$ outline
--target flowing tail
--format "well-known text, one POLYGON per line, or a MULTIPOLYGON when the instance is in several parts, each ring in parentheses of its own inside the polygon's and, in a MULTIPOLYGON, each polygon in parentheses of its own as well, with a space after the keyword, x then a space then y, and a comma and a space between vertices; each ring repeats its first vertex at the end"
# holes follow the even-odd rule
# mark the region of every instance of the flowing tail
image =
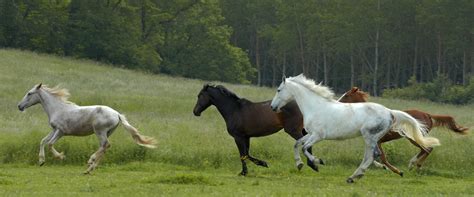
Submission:
POLYGON ((434 123, 434 127, 436 127, 440 126, 445 127, 459 134, 465 135, 468 134, 468 128, 460 126, 457 125, 453 117, 444 115, 433 115, 429 114, 430 117, 435 121, 434 123))
POLYGON ((410 138, 416 142, 424 148, 438 146, 441 144, 437 138, 424 136, 427 133, 425 125, 419 122, 414 118, 405 112, 397 110, 391 110, 391 113, 394 117, 394 122, 392 125, 392 130, 397 132, 406 137, 410 138))
POLYGON ((135 142, 139 145, 149 148, 156 148, 155 143, 156 145, 156 142, 154 138, 141 135, 142 134, 139 134, 138 130, 131 125, 129 123, 123 114, 119 114, 119 118, 122 124, 125 128, 132 136, 135 142))

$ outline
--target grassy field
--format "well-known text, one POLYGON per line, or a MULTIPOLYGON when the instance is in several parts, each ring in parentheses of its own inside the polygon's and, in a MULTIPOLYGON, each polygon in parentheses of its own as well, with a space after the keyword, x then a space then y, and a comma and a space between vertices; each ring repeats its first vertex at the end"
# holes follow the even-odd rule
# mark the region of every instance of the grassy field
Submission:
MULTIPOLYGON (((359 166, 363 153, 363 143, 361 138, 344 141, 323 141, 313 148, 315 155, 325 159, 326 166, 320 166, 320 173, 315 173, 307 167, 298 172, 294 165, 292 150, 293 140, 283 132, 263 138, 253 138, 251 142, 251 154, 270 163, 268 168, 262 168, 249 163, 249 175, 245 177, 236 176, 240 170, 240 163, 237 149, 232 139, 227 133, 224 122, 215 108, 211 107, 199 117, 193 116, 192 112, 198 93, 205 81, 156 75, 116 68, 90 61, 76 60, 13 50, 0 50, 0 190, 3 196, 72 196, 83 195, 118 196, 140 195, 199 196, 278 196, 301 195, 346 196, 376 196, 439 195, 474 196, 474 148, 474 137, 457 135, 444 129, 434 129, 431 134, 441 140, 442 146, 436 148, 427 160, 423 169, 416 171, 407 171, 408 160, 419 150, 405 140, 388 143, 384 146, 391 162, 405 172, 404 178, 382 169, 370 168, 365 177, 354 184, 346 184, 345 180, 359 166), (17 110, 17 105, 27 90, 40 82, 53 86, 57 84, 69 89, 72 95, 70 100, 80 105, 105 104, 127 115, 129 121, 145 135, 154 136, 158 142, 158 149, 150 150, 137 146, 127 132, 120 126, 110 138, 112 145, 98 169, 91 175, 82 175, 87 159, 98 147, 96 136, 82 137, 63 137, 55 147, 66 154, 66 159, 62 161, 54 160, 48 151, 45 166, 37 166, 39 142, 50 130, 46 115, 40 106, 34 106, 23 113, 17 110)), ((415 108, 433 113, 453 115, 460 124, 470 127, 474 125, 473 106, 457 106, 417 101, 394 100, 375 98, 371 100, 395 109, 415 108)), ((213 82, 224 85, 239 95, 255 101, 271 99, 275 89, 213 82)))

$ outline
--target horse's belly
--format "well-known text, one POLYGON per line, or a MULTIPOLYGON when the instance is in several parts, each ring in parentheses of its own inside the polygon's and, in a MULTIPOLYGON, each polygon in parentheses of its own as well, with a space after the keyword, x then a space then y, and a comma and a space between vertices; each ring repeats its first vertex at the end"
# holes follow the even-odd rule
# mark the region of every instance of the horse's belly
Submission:
POLYGON ((81 136, 85 136, 90 135, 94 133, 93 129, 91 125, 74 125, 76 126, 71 126, 63 130, 64 134, 67 135, 81 136))
POLYGON ((361 136, 361 133, 358 131, 343 132, 339 131, 328 131, 328 133, 326 135, 326 139, 333 140, 341 140, 353 138, 361 136))

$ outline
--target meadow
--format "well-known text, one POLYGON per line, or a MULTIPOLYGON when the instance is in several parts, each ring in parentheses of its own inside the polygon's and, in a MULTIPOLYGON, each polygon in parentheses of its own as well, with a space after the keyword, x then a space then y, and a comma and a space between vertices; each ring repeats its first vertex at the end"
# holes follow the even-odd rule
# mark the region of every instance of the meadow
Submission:
MULTIPOLYGON (((249 173, 247 177, 238 176, 241 167, 238 152, 233 140, 227 133, 223 119, 213 106, 196 118, 192 112, 198 93, 205 81, 151 74, 123 69, 86 60, 78 60, 15 50, 1 49, 0 54, 0 189, 3 196, 83 196, 89 195, 112 196, 154 196, 158 195, 173 196, 273 196, 306 195, 339 196, 405 196, 409 195, 426 196, 440 195, 465 196, 474 196, 474 148, 474 139, 473 135, 461 136, 442 128, 436 128, 430 134, 440 139, 442 146, 435 148, 422 169, 409 171, 407 167, 409 159, 419 151, 405 139, 383 144, 390 162, 405 172, 404 177, 400 177, 392 172, 370 167, 365 176, 354 184, 348 184, 344 181, 359 166, 363 153, 363 143, 361 138, 342 141, 324 141, 314 146, 314 154, 325 160, 326 166, 321 166, 318 174, 305 165, 302 171, 297 171, 293 159, 292 149, 294 142, 286 133, 280 132, 271 136, 251 139, 251 154, 269 163, 269 168, 264 168, 248 163, 249 173), (142 134, 155 137, 158 142, 158 148, 151 150, 136 145, 128 133, 120 126, 110 138, 111 146, 98 168, 92 175, 83 175, 88 157, 98 148, 98 141, 95 136, 81 137, 64 137, 57 142, 55 148, 66 153, 66 159, 61 161, 53 159, 51 153, 47 151, 46 164, 41 167, 37 165, 40 140, 50 131, 46 115, 40 105, 29 108, 24 112, 18 111, 17 104, 28 90, 40 82, 53 86, 58 84, 69 89, 72 95, 70 100, 79 105, 107 105, 126 115, 130 123, 139 129, 142 134)), ((394 109, 406 109, 415 108, 435 114, 451 114, 460 125, 474 127, 474 105, 459 106, 420 101, 411 101, 392 99, 371 98, 370 100, 394 109)), ((224 85, 240 96, 256 102, 273 98, 276 89, 255 86, 210 82, 224 85)))

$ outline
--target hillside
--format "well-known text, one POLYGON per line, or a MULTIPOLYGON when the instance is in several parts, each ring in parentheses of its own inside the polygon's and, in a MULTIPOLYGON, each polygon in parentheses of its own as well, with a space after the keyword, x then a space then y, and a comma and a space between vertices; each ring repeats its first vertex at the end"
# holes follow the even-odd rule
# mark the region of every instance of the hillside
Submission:
MULTIPOLYGON (((213 183, 203 188, 207 191, 219 187, 218 191, 224 193, 235 184, 251 185, 268 184, 262 188, 287 186, 289 190, 298 185, 300 181, 310 181, 308 186, 298 189, 310 189, 327 180, 325 192, 338 191, 338 185, 344 183, 345 178, 351 174, 359 164, 363 153, 363 143, 361 139, 356 139, 339 142, 335 141, 323 141, 315 146, 314 153, 325 160, 327 165, 320 168, 321 173, 313 173, 307 166, 300 174, 295 170, 292 149, 294 142, 284 131, 265 138, 253 138, 251 142, 251 154, 270 163, 270 168, 264 169, 249 163, 249 178, 245 179, 235 176, 240 169, 238 152, 233 140, 227 133, 224 122, 215 108, 211 107, 198 118, 192 114, 197 95, 205 81, 150 74, 118 68, 90 61, 36 54, 29 52, 1 49, 0 54, 0 109, 0 158, 2 171, 12 169, 25 176, 31 171, 44 171, 50 173, 68 172, 72 176, 77 176, 85 166, 87 159, 97 148, 98 142, 95 136, 83 137, 63 137, 55 147, 66 154, 65 161, 56 161, 47 151, 46 166, 39 169, 36 165, 40 139, 50 131, 46 115, 40 106, 34 106, 21 113, 17 108, 17 104, 28 90, 40 82, 53 86, 58 84, 69 89, 72 95, 70 100, 79 105, 108 105, 122 113, 126 114, 131 124, 137 127, 143 134, 156 137, 159 147, 154 150, 147 150, 134 144, 130 136, 120 126, 110 138, 112 146, 107 153, 94 178, 113 176, 114 170, 127 170, 138 173, 154 173, 145 182, 168 184, 165 178, 185 176, 185 180, 191 179, 191 183, 178 183, 180 188, 196 182, 213 183), (173 170, 180 173, 169 175, 173 170)), ((474 194, 464 186, 474 182, 474 173, 472 169, 474 162, 474 137, 457 135, 444 129, 434 129, 431 134, 441 140, 442 146, 435 149, 427 160, 423 170, 416 172, 408 172, 404 178, 400 178, 387 171, 371 168, 360 182, 363 188, 351 188, 344 185, 344 190, 365 194, 369 191, 380 192, 376 186, 378 181, 387 180, 389 184, 399 184, 398 188, 410 183, 410 187, 421 188, 418 192, 427 195, 433 189, 423 188, 424 184, 436 185, 438 193, 444 193, 452 190, 466 194, 474 194)), ((474 126, 473 106, 459 106, 435 104, 429 102, 377 99, 372 100, 396 109, 415 108, 437 114, 451 114, 464 126, 474 126)), ((404 171, 408 171, 407 166, 409 160, 418 150, 404 139, 384 145, 390 161, 404 171)), ((276 89, 212 82, 216 84, 223 84, 238 95, 256 101, 272 99, 276 89)), ((19 179, 14 172, 6 173, 1 172, 0 177, 0 187, 14 193, 16 186, 14 181, 9 184, 2 184, 2 180, 10 180, 9 175, 19 179)), ((305 194, 303 190, 296 193, 289 193, 280 187, 274 195, 305 194)), ((273 191, 255 188, 246 193, 255 195, 273 191)), ((389 190, 398 189, 387 186, 382 187, 389 190)), ((197 188, 187 188, 191 191, 201 191, 197 188)), ((410 190, 400 190, 401 194, 410 190)), ((133 175, 124 174, 122 178, 133 175)))

